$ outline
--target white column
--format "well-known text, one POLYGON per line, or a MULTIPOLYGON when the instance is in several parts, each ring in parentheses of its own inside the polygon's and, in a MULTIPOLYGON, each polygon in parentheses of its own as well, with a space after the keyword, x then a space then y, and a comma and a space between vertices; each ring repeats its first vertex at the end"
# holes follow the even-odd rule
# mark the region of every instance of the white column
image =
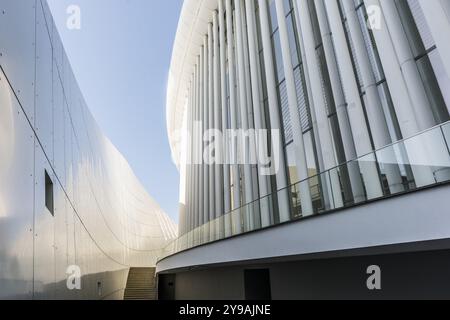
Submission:
MULTIPOLYGON (((187 134, 186 157, 186 182, 185 186, 186 190, 186 210, 184 216, 180 222, 180 235, 185 235, 187 228, 187 219, 190 213, 193 211, 192 206, 193 205, 192 198, 192 192, 193 188, 192 179, 192 160, 191 162, 192 154, 192 149, 193 139, 192 134, 193 112, 192 95, 191 93, 187 111, 187 119, 186 128, 187 134)), ((192 81, 190 85, 192 91, 192 81)))
MULTIPOLYGON (((251 88, 253 99, 253 105, 255 125, 255 130, 257 133, 264 129, 264 105, 262 99, 261 89, 260 66, 258 55, 258 51, 256 30, 255 9, 253 0, 246 3, 246 13, 248 29, 249 57, 250 62, 251 84, 251 88)), ((259 176, 260 203, 261 217, 261 226, 264 227, 270 226, 270 204, 267 197, 270 193, 270 182, 267 175, 262 175, 260 169, 259 176)), ((262 144, 259 144, 258 148, 263 148, 262 144)))
MULTIPOLYGON (((246 15, 246 11, 245 7, 249 1, 240 1, 243 31, 242 38, 243 36, 244 59, 244 63, 246 90, 247 104, 248 124, 250 130, 254 129, 254 118, 252 90, 250 70, 250 66, 248 46, 248 35, 246 31, 247 22, 246 15)), ((256 163, 251 163, 252 175, 252 184, 253 194, 252 199, 259 199, 258 172, 258 167, 256 163)), ((260 220, 260 211, 258 206, 254 206, 254 211, 251 218, 253 219, 255 226, 260 220)), ((250 146, 255 150, 256 148, 256 142, 253 142, 253 146, 250 146)))
MULTIPOLYGON (((324 7, 323 2, 320 0, 315 2, 318 20, 320 26, 324 51, 327 63, 336 109, 344 150, 347 161, 353 160, 358 157, 356 150, 347 108, 347 104, 343 90, 342 83, 336 58, 334 44, 333 46, 332 35, 324 7)), ((361 178, 360 168, 357 162, 348 163, 348 168, 352 192, 355 204, 356 203, 366 200, 363 185, 361 178)))
MULTIPOLYGON (((220 70, 221 70, 219 46, 219 35, 218 16, 217 11, 213 11, 213 29, 214 51, 214 126, 214 130, 222 131, 222 114, 221 83, 220 70)), ((218 141, 216 144, 219 150, 216 149, 216 157, 218 159, 214 166, 215 170, 215 202, 216 206, 215 211, 215 217, 216 219, 223 215, 223 198, 224 192, 222 159, 223 150, 222 141, 218 141)), ((219 226, 217 223, 217 230, 219 226)))
POLYGON ((395 3, 391 0, 381 0, 380 2, 385 18, 394 46, 401 69, 412 101, 412 105, 421 131, 431 128, 436 124, 432 111, 416 62, 407 38, 399 15, 395 3))
MULTIPOLYGON (((297 0, 297 5, 299 10, 300 22, 302 33, 305 56, 304 64, 308 70, 309 80, 311 84, 312 96, 309 98, 313 100, 314 111, 316 115, 319 136, 322 147, 322 154, 325 171, 337 167, 337 162, 335 158, 334 151, 333 141, 328 118, 325 99, 323 94, 322 83, 320 76, 321 70, 317 59, 311 19, 308 5, 306 1, 301 0, 297 0)), ((331 208, 339 208, 343 206, 343 202, 339 178, 336 170, 329 171, 329 183, 324 183, 324 188, 330 198, 329 200, 323 199, 331 204, 331 208)))
MULTIPOLYGON (((398 121, 404 138, 412 137, 421 131, 420 127, 418 117, 414 109, 414 102, 406 82, 405 76, 402 72, 402 66, 396 52, 396 47, 399 48, 401 44, 393 45, 397 39, 392 38, 384 14, 380 15, 380 27, 372 30, 380 57, 380 58, 394 105, 398 121)), ((435 182, 434 178, 430 169, 422 166, 414 166, 413 164, 412 169, 416 184, 418 187, 429 185, 435 182)), ((410 161, 414 163, 427 163, 427 155, 423 154, 423 148, 409 146, 406 151, 410 161)), ((379 0, 364 0, 367 7, 381 8, 379 0)))
MULTIPOLYGON (((224 5, 223 0, 219 0, 219 26, 220 48, 220 62, 221 84, 221 100, 222 122, 222 132, 224 133, 227 129, 229 125, 228 120, 227 87, 226 51, 225 24, 225 16, 224 5)), ((228 151, 228 147, 224 142, 223 149, 223 159, 224 164, 223 168, 224 182, 224 213, 226 214, 231 211, 230 180, 230 167, 226 164, 225 160, 225 156, 228 151)))
MULTIPOLYGON (((187 219, 187 225, 186 229, 187 232, 191 231, 191 216, 192 218, 194 211, 195 213, 195 208, 196 204, 195 199, 196 194, 195 190, 196 186, 195 181, 195 166, 192 166, 192 176, 191 180, 192 186, 192 208, 187 219)), ((196 107, 194 101, 194 94, 193 92, 194 90, 195 72, 192 74, 191 83, 190 101, 192 108, 192 116, 194 120, 196 116, 196 107)), ((194 131, 193 133, 192 142, 193 150, 193 154, 195 154, 195 140, 194 131)))
POLYGON ((442 59, 444 65, 447 73, 450 78, 450 43, 449 39, 450 31, 450 0, 435 0, 431 1, 427 0, 418 0, 426 19, 427 23, 442 59))
POLYGON ((190 228, 189 227, 190 216, 194 211, 194 202, 193 198, 195 194, 193 191, 195 190, 194 177, 194 168, 192 160, 193 154, 194 143, 193 130, 193 124, 195 116, 195 107, 193 101, 193 78, 192 76, 191 84, 189 105, 188 106, 188 121, 187 126, 189 133, 189 140, 187 148, 187 182, 186 187, 188 208, 183 222, 182 229, 182 235, 188 232, 190 228))
MULTIPOLYGON (((220 45, 221 92, 222 124, 222 132, 224 135, 229 126, 228 121, 227 85, 226 80, 227 82, 226 55, 225 21, 224 5, 223 0, 218 0, 219 4, 219 23, 220 45)), ((223 160, 224 196, 224 208, 223 213, 226 215, 230 213, 231 209, 231 199, 230 167, 226 161, 226 156, 229 151, 228 146, 224 138, 223 145, 223 160)), ((225 236, 227 237, 231 235, 230 222, 229 216, 225 216, 224 220, 225 236)))
MULTIPOLYGON (((203 212, 203 181, 202 177, 203 171, 203 159, 201 154, 203 149, 202 140, 203 129, 202 124, 203 111, 200 97, 202 96, 201 87, 201 80, 202 76, 201 71, 201 67, 202 61, 200 55, 198 58, 197 77, 197 81, 198 87, 196 91, 197 93, 195 129, 196 133, 196 158, 195 160, 197 185, 196 190, 197 206, 196 213, 195 213, 198 217, 198 226, 202 224, 199 222, 204 220, 203 212)), ((201 235, 198 235, 197 241, 201 241, 201 235)))
POLYGON ((309 183, 308 179, 309 175, 307 165, 307 160, 303 136, 303 132, 300 120, 300 116, 298 108, 298 99, 295 84, 291 54, 291 50, 289 42, 289 37, 286 22, 284 5, 283 0, 275 0, 275 1, 280 37, 282 55, 285 77, 288 99, 289 109, 294 141, 294 145, 297 171, 299 175, 300 183, 300 195, 302 211, 302 216, 308 216, 314 214, 309 183))
MULTIPOLYGON (((204 102, 203 85, 204 87, 203 78, 203 69, 204 65, 203 60, 203 47, 201 47, 200 54, 198 60, 199 71, 198 76, 198 91, 197 89, 198 95, 199 121, 203 122, 203 112, 204 102)), ((203 173, 204 175, 203 161, 198 165, 199 185, 200 198, 199 201, 199 208, 198 212, 199 218, 199 226, 203 225, 206 221, 204 215, 204 204, 203 195, 204 185, 203 187, 204 182, 203 173)))
MULTIPOLYGON (((227 35, 228 39, 227 43, 228 61, 229 84, 230 96, 230 129, 235 131, 238 127, 238 121, 237 119, 238 115, 237 104, 236 81, 235 56, 234 49, 234 36, 235 36, 233 24, 233 17, 232 0, 226 0, 226 15, 227 35)), ((239 208, 241 203, 240 194, 240 169, 236 159, 238 152, 237 146, 233 143, 230 147, 229 153, 231 153, 235 156, 231 159, 233 164, 231 166, 233 181, 233 196, 232 209, 235 210, 239 208)), ((241 222, 237 221, 235 212, 233 214, 233 229, 234 233, 242 233, 241 222)))
MULTIPOLYGON (((193 103, 198 113, 199 108, 197 92, 196 93, 197 86, 197 82, 199 74, 198 64, 197 66, 196 64, 195 68, 193 85, 193 89, 192 93, 193 97, 193 103)), ((196 194, 198 201, 196 201, 196 209, 193 213, 192 220, 192 230, 194 230, 198 225, 199 212, 200 204, 200 195, 196 194)), ((199 180, 199 167, 197 164, 195 172, 195 183, 198 190, 200 185, 199 180)))
MULTIPOLYGON (((412 102, 402 74, 401 69, 389 31, 383 13, 380 17, 380 27, 372 30, 383 67, 386 78, 394 104, 397 116, 402 133, 405 138, 417 134, 420 130, 412 106, 412 102)), ((366 6, 368 7, 381 8, 378 0, 365 0, 366 6)))
MULTIPOLYGON (((192 231, 195 227, 195 216, 198 211, 198 185, 199 187, 198 180, 198 166, 194 164, 193 171, 193 185, 194 189, 193 194, 193 209, 189 217, 189 229, 188 231, 190 234, 188 238, 189 240, 189 245, 193 245, 194 240, 192 236, 192 231)), ((198 106, 195 100, 195 90, 196 74, 197 70, 195 68, 192 80, 192 86, 191 99, 194 112, 194 118, 198 118, 198 106)), ((194 132, 194 153, 197 147, 196 143, 197 141, 196 136, 197 132, 194 132)))
MULTIPOLYGON (((241 127, 246 133, 249 129, 248 108, 248 101, 246 85, 245 64, 245 52, 244 54, 245 46, 243 36, 244 29, 242 23, 242 15, 241 0, 235 0, 236 27, 237 57, 239 93, 239 103, 241 118, 241 127)), ((251 203, 254 200, 253 197, 252 166, 248 163, 250 162, 251 142, 247 145, 247 147, 243 140, 241 144, 242 158, 245 162, 243 166, 244 170, 244 182, 245 198, 244 205, 251 203)), ((253 229, 253 210, 250 206, 243 210, 245 226, 249 229, 253 229)))
MULTIPOLYGON (((338 5, 337 1, 326 1, 326 5, 330 26, 333 31, 333 36, 335 49, 339 54, 336 55, 342 79, 343 88, 348 106, 348 114, 354 138, 355 146, 358 158, 373 152, 372 144, 367 126, 357 80, 354 71, 352 61, 348 47, 347 41, 343 27, 338 5)), ((380 198, 383 194, 374 155, 365 161, 358 161, 364 180, 368 199, 380 198)), ((321 12, 324 20, 326 15, 322 0, 315 2, 318 13, 321 12)))
MULTIPOLYGON (((265 68, 268 95, 269 111, 271 127, 271 130, 278 132, 277 139, 279 140, 271 142, 278 144, 281 151, 283 147, 281 128, 281 118, 279 108, 278 96, 276 86, 276 81, 274 61, 274 57, 272 49, 272 45, 268 12, 267 1, 265 0, 258 0, 260 21, 261 25, 261 31, 264 59, 264 70, 265 68)), ((290 198, 289 196, 290 192, 286 189, 288 185, 286 162, 284 152, 280 152, 279 155, 274 154, 274 161, 277 162, 276 167, 278 167, 276 177, 278 193, 277 192, 279 214, 281 222, 289 221, 290 217, 290 198)))
MULTIPOLYGON (((194 109, 195 107, 194 129, 195 159, 194 158, 195 178, 195 185, 194 190, 195 206, 193 214, 194 215, 199 217, 202 214, 201 211, 202 192, 200 178, 201 163, 201 159, 199 155, 201 152, 202 146, 200 145, 201 141, 201 129, 198 125, 198 122, 201 121, 202 112, 201 107, 194 92, 194 109)), ((199 67, 200 63, 200 58, 198 58, 198 64, 196 67, 196 75, 194 78, 196 79, 194 83, 197 82, 200 76, 200 71, 199 67)))
MULTIPOLYGON (((193 230, 195 222, 193 221, 195 220, 194 215, 199 214, 200 202, 200 192, 199 174, 198 176, 199 170, 198 159, 195 158, 193 168, 193 201, 194 203, 193 210, 190 217, 190 231, 193 230)), ((199 107, 195 100, 195 85, 196 77, 194 74, 193 81, 193 96, 194 121, 193 126, 194 150, 193 148, 194 153, 194 157, 197 158, 198 152, 200 147, 198 144, 199 138, 199 134, 198 129, 195 125, 195 123, 199 118, 199 107)))
MULTIPOLYGON (((366 108, 367 114, 371 129, 373 140, 375 145, 375 149, 380 149, 392 143, 393 142, 390 136, 389 130, 383 110, 381 99, 379 94, 375 76, 371 65, 369 56, 357 14, 355 10, 355 6, 353 0, 342 0, 347 19, 349 29, 355 50, 355 57, 359 67, 362 79, 362 85, 367 97, 366 108)), ((402 183, 402 179, 398 165, 384 164, 387 178, 391 192, 396 193, 404 191, 404 187, 402 183)), ((392 149, 392 158, 396 157, 392 149)))
MULTIPOLYGON (((394 104, 397 116, 402 133, 405 138, 417 134, 420 130, 412 108, 412 102, 405 84, 401 70, 389 32, 383 14, 380 18, 381 23, 380 28, 376 28, 372 30, 383 67, 386 78, 394 104)), ((379 4, 378 0, 364 0, 367 7, 381 8, 379 4)))
MULTIPOLYGON (((198 167, 194 166, 193 171, 193 181, 194 191, 193 196, 194 194, 193 203, 193 209, 189 217, 188 225, 189 233, 193 228, 193 224, 195 212, 196 212, 198 208, 197 205, 198 205, 197 198, 198 195, 196 191, 197 191, 197 185, 198 187, 197 180, 197 168, 198 167)), ((198 116, 197 115, 197 107, 195 103, 194 94, 194 90, 192 90, 191 95, 192 93, 191 99, 194 110, 194 117, 198 116)), ((195 71, 192 80, 192 84, 194 88, 195 76, 195 71)), ((196 147, 196 144, 195 146, 196 140, 194 136, 194 151, 196 147)))
MULTIPOLYGON (((322 149, 322 144, 320 139, 319 128, 315 110, 316 109, 315 102, 313 98, 313 91, 308 68, 306 64, 307 59, 302 28, 300 21, 300 15, 297 1, 293 1, 296 27, 297 27, 301 55, 303 64, 303 68, 310 110, 311 121, 314 135, 314 141, 316 149, 318 165, 318 173, 326 171, 323 158, 322 149)), ((323 173, 320 177, 321 185, 321 197, 325 208, 329 208, 334 207, 332 191, 329 185, 328 178, 323 173)))
MULTIPOLYGON (((203 46, 203 74, 202 78, 203 84, 203 111, 202 126, 203 132, 206 132, 208 128, 209 112, 209 107, 208 101, 209 97, 208 92, 208 38, 209 37, 205 36, 203 46)), ((209 166, 202 160, 203 166, 203 191, 202 195, 203 199, 203 208, 204 220, 205 224, 210 221, 209 198, 209 166)), ((208 234, 204 234, 205 240, 209 239, 209 231, 208 234)), ((202 151, 204 144, 202 141, 202 151)), ((202 156, 203 159, 203 153, 202 156)))
MULTIPOLYGON (((214 127, 214 79, 213 46, 213 30, 212 23, 209 23, 208 27, 208 82, 209 86, 208 91, 209 94, 207 107, 209 116, 207 129, 209 130, 214 127)), ((209 218, 211 225, 215 219, 215 173, 214 166, 210 164, 208 167, 209 169, 209 218)), ((215 230, 210 225, 210 240, 214 239, 215 230)))

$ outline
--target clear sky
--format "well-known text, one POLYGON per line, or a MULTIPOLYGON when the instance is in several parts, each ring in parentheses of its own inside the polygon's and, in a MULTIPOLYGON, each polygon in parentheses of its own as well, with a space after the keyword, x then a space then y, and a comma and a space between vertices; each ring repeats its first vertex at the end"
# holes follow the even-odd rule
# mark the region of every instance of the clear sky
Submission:
POLYGON ((165 101, 167 80, 172 48, 183 0, 47 0, 51 9, 74 72, 87 103, 98 123, 105 133, 127 159, 137 175, 150 194, 174 220, 178 221, 179 183, 178 171, 172 161, 166 132, 165 101), (81 30, 70 30, 65 26, 69 16, 66 11, 70 5, 77 5, 81 10, 81 30))

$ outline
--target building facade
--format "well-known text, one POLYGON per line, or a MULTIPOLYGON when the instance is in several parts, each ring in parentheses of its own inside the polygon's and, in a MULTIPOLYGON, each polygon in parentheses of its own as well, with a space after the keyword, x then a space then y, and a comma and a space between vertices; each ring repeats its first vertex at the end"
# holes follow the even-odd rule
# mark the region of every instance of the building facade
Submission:
MULTIPOLYGON (((395 247, 398 254, 418 250, 418 243, 445 239, 450 233, 442 226, 445 203, 441 197, 450 179, 449 125, 450 95, 450 1, 400 0, 185 0, 175 42, 168 87, 167 106, 168 133, 174 159, 181 172, 180 238, 169 246, 159 268, 162 274, 176 273, 181 283, 174 293, 174 297, 205 297, 200 294, 189 296, 186 283, 208 282, 208 271, 192 273, 189 268, 223 266, 223 272, 209 271, 216 279, 228 272, 224 266, 230 263, 243 265, 234 268, 236 284, 239 288, 240 273, 251 260, 266 263, 272 277, 279 276, 280 265, 273 265, 275 259, 293 257, 303 261, 307 255, 363 250, 365 255, 384 255, 395 247), (271 163, 249 161, 254 150, 270 155, 271 163), (240 130, 243 138, 234 140, 222 133, 240 130), (263 169, 275 163, 277 168, 269 174, 263 169), (429 211, 439 216, 422 221, 429 211), (405 243, 417 244, 401 250, 396 247, 405 243), (412 226, 403 220, 413 219, 417 225, 412 226), (385 246, 391 249, 370 251, 385 246)), ((279 289, 292 295, 272 294, 278 297, 309 297, 304 293, 297 292, 280 280, 279 289)), ((396 286, 390 293, 395 297, 402 291, 396 286)), ((308 282, 306 289, 317 289, 308 282)))
POLYGON ((76 81, 48 6, 45 0, 1 0, 0 6, 0 299, 123 299, 129 267, 154 267, 163 247, 176 236, 176 226, 143 188, 125 159, 101 131, 90 112, 76 81))

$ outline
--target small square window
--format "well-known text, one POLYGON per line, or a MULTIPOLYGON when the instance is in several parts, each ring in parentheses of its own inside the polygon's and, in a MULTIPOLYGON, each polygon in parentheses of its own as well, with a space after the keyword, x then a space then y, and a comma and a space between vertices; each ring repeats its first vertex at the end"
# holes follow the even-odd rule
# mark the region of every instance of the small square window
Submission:
POLYGON ((54 201, 53 186, 53 182, 49 175, 47 171, 45 171, 45 203, 46 207, 50 212, 54 217, 54 201))

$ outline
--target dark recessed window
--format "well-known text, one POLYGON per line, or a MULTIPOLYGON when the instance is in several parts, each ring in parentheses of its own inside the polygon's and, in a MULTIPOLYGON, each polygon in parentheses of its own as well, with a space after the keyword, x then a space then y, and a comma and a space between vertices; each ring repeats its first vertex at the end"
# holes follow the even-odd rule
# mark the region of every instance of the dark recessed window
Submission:
POLYGON ((45 203, 46 207, 50 212, 53 216, 54 214, 54 199, 53 188, 53 184, 52 180, 46 170, 45 172, 45 203))
POLYGON ((245 298, 246 300, 257 301, 268 301, 272 300, 271 293, 270 273, 270 269, 257 269, 255 270, 244 270, 244 276, 245 298))

